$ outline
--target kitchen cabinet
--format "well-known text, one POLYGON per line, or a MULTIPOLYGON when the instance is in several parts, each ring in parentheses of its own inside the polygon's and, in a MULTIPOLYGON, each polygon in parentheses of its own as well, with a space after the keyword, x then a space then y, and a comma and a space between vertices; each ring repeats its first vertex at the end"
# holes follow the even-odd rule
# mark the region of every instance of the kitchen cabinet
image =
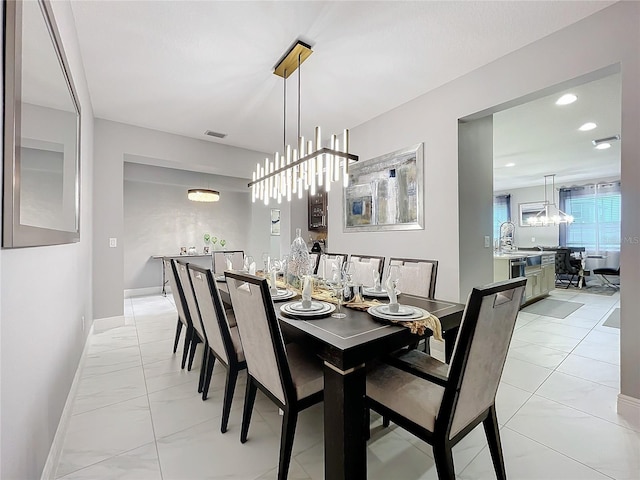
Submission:
POLYGON ((327 229, 327 217, 328 209, 327 205, 328 201, 328 197, 327 192, 324 189, 317 191, 315 195, 308 194, 308 230, 322 231, 327 229))
POLYGON ((525 290, 524 303, 528 303, 547 296, 551 290, 555 289, 555 253, 544 254, 516 253, 514 252, 507 255, 498 255, 494 256, 494 281, 500 281, 520 275, 524 275, 527 279, 525 290), (514 266, 521 263, 525 265, 523 271, 518 272, 514 266))

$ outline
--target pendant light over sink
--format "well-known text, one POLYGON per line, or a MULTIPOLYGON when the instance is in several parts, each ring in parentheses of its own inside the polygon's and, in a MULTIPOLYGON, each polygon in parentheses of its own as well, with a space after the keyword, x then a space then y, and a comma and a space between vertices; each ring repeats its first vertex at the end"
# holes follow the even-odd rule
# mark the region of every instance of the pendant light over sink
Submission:
POLYGON ((285 197, 289 202, 294 194, 301 198, 304 192, 308 190, 312 196, 318 187, 323 187, 325 191, 329 191, 332 182, 341 180, 344 187, 348 187, 348 168, 350 163, 358 161, 358 156, 349 153, 349 132, 345 128, 341 142, 337 135, 332 135, 329 148, 323 147, 320 127, 316 127, 314 141, 310 140, 306 143, 300 132, 300 65, 313 53, 310 46, 298 40, 276 65, 273 73, 283 78, 284 84, 284 102, 283 147, 282 152, 276 152, 273 159, 266 158, 263 164, 259 162, 252 176, 252 180, 248 185, 252 190, 252 201, 261 200, 267 206, 271 200, 280 203, 285 197), (298 71, 298 140, 295 149, 286 144, 286 79, 297 69, 298 71))

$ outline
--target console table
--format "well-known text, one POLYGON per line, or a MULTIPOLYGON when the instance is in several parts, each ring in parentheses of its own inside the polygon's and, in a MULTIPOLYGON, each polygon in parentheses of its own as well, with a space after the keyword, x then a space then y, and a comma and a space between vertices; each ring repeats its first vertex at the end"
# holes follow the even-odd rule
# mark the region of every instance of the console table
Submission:
POLYGON ((210 259, 210 263, 209 268, 212 268, 212 257, 211 253, 207 254, 196 254, 188 255, 190 254, 182 255, 178 254, 172 255, 152 255, 151 258, 161 260, 162 264, 162 292, 163 296, 166 296, 166 283, 167 285, 165 266, 164 259, 174 259, 197 258, 203 258, 207 257, 210 259))

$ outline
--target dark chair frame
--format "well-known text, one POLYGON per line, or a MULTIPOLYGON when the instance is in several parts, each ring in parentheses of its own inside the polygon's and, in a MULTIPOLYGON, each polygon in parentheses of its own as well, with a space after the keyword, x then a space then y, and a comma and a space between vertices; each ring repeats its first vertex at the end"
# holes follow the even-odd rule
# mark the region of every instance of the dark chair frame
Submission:
MULTIPOLYGON (((496 475, 499 480, 506 480, 506 473, 501 445, 498 420, 496 414, 495 401, 452 438, 449 438, 457 403, 472 345, 472 340, 476 329, 482 304, 485 297, 516 288, 522 287, 521 296, 527 280, 522 277, 473 289, 466 307, 448 377, 442 376, 416 368, 408 363, 388 361, 393 366, 444 387, 444 395, 435 421, 434 432, 430 431, 366 396, 367 406, 426 442, 432 445, 439 480, 455 480, 455 474, 452 452, 452 448, 479 424, 483 424, 496 475)), ((367 408, 367 418, 370 412, 367 408)), ((514 323, 512 332, 516 328, 514 323)))
POLYGON ((232 340, 229 326, 226 317, 225 309, 215 282, 212 270, 203 268, 192 264, 188 264, 189 277, 198 309, 201 308, 193 281, 192 272, 199 273, 205 277, 215 312, 217 321, 228 362, 210 346, 206 328, 203 321, 203 330, 205 334, 205 344, 203 366, 201 370, 200 381, 203 401, 207 399, 214 366, 216 359, 227 371, 226 377, 221 424, 221 432, 225 433, 227 429, 231 406, 239 372, 246 369, 246 362, 239 359, 232 340))
POLYGON ((322 254, 321 252, 309 252, 309 255, 316 255, 316 259, 315 264, 312 270, 312 274, 316 274, 318 269, 319 264, 322 254))
MULTIPOLYGON (((164 258, 165 268, 169 269, 171 275, 169 282, 172 288, 172 292, 178 313, 178 318, 173 350, 174 355, 176 353, 183 324, 186 328, 185 338, 181 365, 181 369, 185 368, 187 358, 194 335, 194 329, 190 311, 185 298, 183 288, 178 275, 176 264, 174 259, 164 258), (177 291, 173 292, 175 286, 177 291), (173 279, 173 285, 171 281, 173 279)), ((191 370, 191 361, 188 369, 191 370)))
POLYGON ((603 286, 609 286, 615 289, 619 289, 620 286, 611 282, 606 276, 620 276, 620 266, 616 269, 612 268, 598 268, 593 270, 593 275, 599 275, 603 281, 603 286))
MULTIPOLYGON (((199 312, 197 308, 197 305, 189 277, 185 285, 177 269, 181 266, 185 267, 188 276, 188 269, 189 263, 184 260, 172 260, 175 264, 175 271, 176 277, 182 289, 184 301, 184 305, 186 305, 186 310, 189 311, 193 327, 191 333, 191 343, 187 368, 188 371, 191 371, 198 343, 204 343, 205 339, 195 327, 195 323, 196 321, 204 333, 204 328, 201 321, 199 312), (193 299, 193 306, 190 305, 189 298, 193 299)), ((202 384, 200 381, 198 389, 198 392, 201 392, 202 384)), ((201 369, 204 369, 204 354, 201 369)))
POLYGON ((407 262, 414 263, 431 263, 432 265, 431 275, 430 282, 428 298, 430 299, 434 299, 435 295, 437 276, 438 264, 438 260, 420 259, 411 258, 389 257, 389 264, 390 266, 392 261, 401 261, 403 265, 407 262))
POLYGON ((576 265, 571 265, 571 250, 568 248, 556 248, 555 262, 556 286, 563 283, 560 277, 562 275, 571 275, 571 276, 565 288, 568 288, 573 285, 573 281, 578 275, 578 282, 580 279, 580 268, 576 265))
POLYGON ((244 444, 247 440, 249 427, 258 388, 284 412, 281 435, 280 453, 278 471, 278 480, 286 480, 288 473, 293 445, 296 425, 299 412, 322 401, 324 397, 323 390, 302 399, 298 401, 288 363, 280 329, 266 279, 247 274, 227 271, 225 277, 252 284, 259 285, 264 306, 272 343, 275 347, 276 360, 286 402, 284 404, 264 386, 252 376, 248 368, 240 441, 244 444))

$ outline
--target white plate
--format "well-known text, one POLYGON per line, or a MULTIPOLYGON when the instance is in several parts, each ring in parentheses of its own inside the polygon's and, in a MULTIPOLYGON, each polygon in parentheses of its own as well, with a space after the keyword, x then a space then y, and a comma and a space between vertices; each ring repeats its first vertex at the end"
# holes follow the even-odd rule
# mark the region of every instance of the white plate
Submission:
POLYGON ((391 311, 390 306, 386 304, 384 305, 377 306, 377 311, 386 315, 403 317, 408 316, 414 315, 415 311, 413 307, 403 305, 399 305, 398 311, 396 312, 391 311))
POLYGON ((291 290, 285 289, 278 289, 278 294, 276 295, 272 295, 272 300, 275 301, 280 301, 287 300, 296 296, 298 294, 297 293, 291 290))
POLYGON ((323 306, 322 310, 310 311, 296 311, 289 308, 292 303, 286 303, 280 306, 280 311, 288 315, 296 317, 316 317, 327 316, 336 309, 335 305, 329 303, 321 302, 323 306))
POLYGON ((316 301, 311 301, 310 308, 304 308, 302 300, 288 304, 288 309, 293 311, 300 312, 317 312, 323 310, 325 305, 324 303, 316 301))
MULTIPOLYGON (((388 294, 387 294, 386 290, 382 289, 384 290, 377 291, 372 287, 367 287, 363 288, 363 295, 370 297, 383 298, 388 298, 388 294)), ((401 294, 400 290, 396 289, 396 296, 401 294)))
POLYGON ((427 316, 431 314, 427 311, 418 307, 410 307, 414 309, 414 314, 407 316, 402 316, 402 317, 390 315, 381 312, 379 309, 380 306, 372 306, 366 311, 374 317, 386 320, 403 321, 414 321, 427 316))

